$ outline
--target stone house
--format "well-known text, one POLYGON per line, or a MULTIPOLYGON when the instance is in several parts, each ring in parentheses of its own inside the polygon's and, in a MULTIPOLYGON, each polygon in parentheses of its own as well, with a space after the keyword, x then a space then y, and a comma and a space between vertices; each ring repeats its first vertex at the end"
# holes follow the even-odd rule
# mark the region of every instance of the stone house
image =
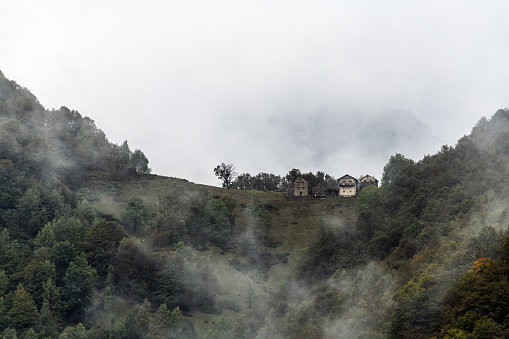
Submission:
POLYGON ((318 197, 322 197, 327 195, 327 190, 326 186, 322 183, 318 181, 313 185, 311 189, 312 193, 312 196, 318 197))
POLYGON ((286 192, 287 196, 308 196, 309 194, 309 185, 307 181, 301 177, 299 177, 299 178, 295 180, 293 184, 288 187, 286 192))
POLYGON ((366 175, 360 179, 360 189, 362 189, 368 186, 375 185, 373 186, 378 187, 378 180, 372 176, 368 175, 366 175))

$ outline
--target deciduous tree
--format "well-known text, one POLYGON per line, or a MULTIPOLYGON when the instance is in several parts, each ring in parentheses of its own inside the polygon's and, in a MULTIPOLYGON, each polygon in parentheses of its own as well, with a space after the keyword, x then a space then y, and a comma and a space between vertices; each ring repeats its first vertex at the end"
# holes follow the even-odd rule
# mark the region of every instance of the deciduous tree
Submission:
POLYGON ((216 168, 214 168, 214 172, 217 177, 221 180, 222 180, 222 187, 225 188, 229 188, 231 185, 236 176, 236 173, 234 172, 235 168, 232 164, 227 164, 223 163, 220 165, 216 166, 216 168))
POLYGON ((148 217, 148 209, 143 200, 140 196, 132 196, 129 200, 124 210, 121 214, 121 220, 123 224, 127 226, 127 228, 135 234, 141 228, 148 217))
POLYGON ((383 186, 391 183, 395 176, 398 172, 402 165, 407 164, 414 164, 413 160, 406 158, 401 154, 397 153, 390 158, 388 163, 384 167, 382 176, 381 181, 381 185, 383 186))

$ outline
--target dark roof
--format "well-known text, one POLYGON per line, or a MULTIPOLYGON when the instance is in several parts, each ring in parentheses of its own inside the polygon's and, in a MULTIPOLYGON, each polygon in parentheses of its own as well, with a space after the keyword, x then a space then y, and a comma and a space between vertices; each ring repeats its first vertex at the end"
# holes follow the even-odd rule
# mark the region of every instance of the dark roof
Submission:
POLYGON ((377 183, 378 181, 374 176, 368 175, 363 176, 361 179, 360 177, 360 181, 363 181, 361 180, 368 176, 372 177, 377 183))
POLYGON ((348 175, 345 175, 338 179, 337 180, 339 183, 339 180, 344 179, 353 179, 357 182, 359 182, 359 180, 347 174, 348 175))

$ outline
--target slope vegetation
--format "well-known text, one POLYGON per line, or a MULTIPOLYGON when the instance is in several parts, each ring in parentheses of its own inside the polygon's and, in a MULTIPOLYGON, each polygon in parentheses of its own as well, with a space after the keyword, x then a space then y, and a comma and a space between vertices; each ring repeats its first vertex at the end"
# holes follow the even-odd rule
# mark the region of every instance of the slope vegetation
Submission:
POLYGON ((150 174, 149 163, 141 150, 131 151, 127 141, 120 145, 111 144, 91 119, 68 109, 46 110, 28 90, 0 75, 0 330, 5 337, 178 338, 499 338, 509 337, 509 282, 509 242, 507 226, 509 221, 509 109, 498 110, 491 119, 482 118, 468 136, 416 162, 398 153, 390 158, 385 168, 381 188, 367 187, 355 198, 328 197, 325 201, 286 201, 280 193, 216 188, 150 174))

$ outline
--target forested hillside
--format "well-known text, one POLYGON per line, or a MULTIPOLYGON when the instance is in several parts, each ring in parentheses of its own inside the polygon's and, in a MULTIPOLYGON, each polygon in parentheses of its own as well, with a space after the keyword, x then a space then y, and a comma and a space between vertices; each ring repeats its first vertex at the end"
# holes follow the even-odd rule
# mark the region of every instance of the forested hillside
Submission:
MULTIPOLYGON (((0 332, 7 338, 429 338, 504 338, 509 336, 509 234, 509 109, 498 110, 491 119, 482 118, 468 136, 416 162, 398 153, 387 161, 380 188, 367 187, 355 198, 328 197, 325 201, 286 201, 279 193, 257 191, 253 189, 274 189, 280 182, 291 181, 293 170, 285 178, 273 174, 241 175, 233 185, 242 189, 214 188, 150 174, 149 162, 141 150, 131 151, 127 141, 120 145, 112 144, 91 119, 65 107, 47 111, 30 92, 0 75, 0 332)), ((316 176, 332 185, 333 178, 320 171, 316 176)))
MULTIPOLYGON (((358 216, 354 229, 326 230, 328 236, 322 236, 299 264, 298 277, 313 287, 325 282, 328 293, 336 293, 337 307, 341 308, 344 302, 341 290, 342 276, 360 268, 362 273, 371 266, 383 271, 390 283, 378 278, 369 287, 373 291, 358 291, 361 297, 356 304, 368 303, 352 320, 359 323, 354 333, 361 337, 415 338, 508 338, 509 288, 507 273, 509 268, 509 239, 507 233, 509 210, 508 200, 509 167, 509 109, 498 110, 491 119, 482 118, 469 135, 460 139, 455 147, 443 146, 438 153, 415 162, 399 154, 392 157, 384 169, 383 186, 379 189, 372 187, 361 191, 356 201, 358 216), (385 295, 389 289, 391 298, 385 295)), ((300 327, 319 324, 317 331, 323 331, 323 324, 331 321, 339 337, 345 337, 343 324, 333 323, 346 315, 333 308, 325 314, 311 315, 300 327)), ((331 333, 326 331, 316 337, 331 333)))

